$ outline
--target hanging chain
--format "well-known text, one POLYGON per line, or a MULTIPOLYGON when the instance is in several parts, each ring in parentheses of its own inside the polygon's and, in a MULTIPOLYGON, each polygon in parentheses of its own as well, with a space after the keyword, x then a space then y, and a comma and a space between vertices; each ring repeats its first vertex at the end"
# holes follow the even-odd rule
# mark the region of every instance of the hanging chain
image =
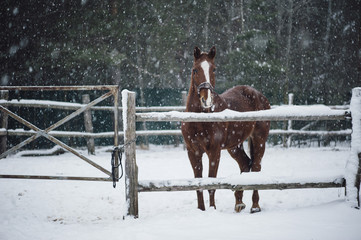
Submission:
POLYGON ((122 146, 118 146, 113 149, 111 156, 111 165, 112 169, 111 174, 112 172, 113 188, 117 187, 116 186, 116 182, 120 180, 123 177, 124 173, 122 162, 122 154, 124 151, 125 146, 129 145, 135 142, 136 142, 136 137, 135 139, 126 143, 122 146), (121 171, 121 173, 119 177, 116 177, 116 170, 119 170, 119 166, 121 171), (116 164, 116 157, 118 158, 119 162, 120 163, 116 164))

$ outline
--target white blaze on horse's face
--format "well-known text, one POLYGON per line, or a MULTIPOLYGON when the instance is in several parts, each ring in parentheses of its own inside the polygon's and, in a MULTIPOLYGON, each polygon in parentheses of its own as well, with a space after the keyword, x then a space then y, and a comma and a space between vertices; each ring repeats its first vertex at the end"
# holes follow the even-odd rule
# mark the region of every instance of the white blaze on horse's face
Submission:
MULTIPOLYGON (((213 101, 210 88, 206 91, 208 92, 206 100, 205 97, 201 96, 201 103, 202 107, 207 109, 211 107, 213 105, 213 101)), ((206 80, 206 82, 210 84, 210 73, 209 75, 210 64, 206 60, 201 63, 201 67, 203 70, 206 80)))

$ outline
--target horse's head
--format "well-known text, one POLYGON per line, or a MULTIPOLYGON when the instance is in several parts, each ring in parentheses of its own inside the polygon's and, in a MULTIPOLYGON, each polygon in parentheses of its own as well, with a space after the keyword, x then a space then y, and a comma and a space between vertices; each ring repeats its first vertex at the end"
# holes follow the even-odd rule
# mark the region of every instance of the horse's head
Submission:
POLYGON ((214 59, 216 54, 216 48, 213 46, 208 53, 203 52, 197 47, 194 48, 194 62, 192 72, 192 82, 199 97, 200 102, 202 107, 205 109, 211 108, 213 105, 213 95, 215 83, 215 72, 214 74, 216 68, 214 63, 214 59))

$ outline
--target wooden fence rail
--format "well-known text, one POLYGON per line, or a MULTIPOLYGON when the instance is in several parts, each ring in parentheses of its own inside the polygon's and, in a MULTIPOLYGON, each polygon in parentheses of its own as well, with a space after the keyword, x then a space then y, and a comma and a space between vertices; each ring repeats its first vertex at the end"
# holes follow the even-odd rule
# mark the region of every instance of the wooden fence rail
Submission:
MULTIPOLYGON (((192 114, 177 118, 179 113, 185 110, 185 106, 164 106, 162 107, 136 107, 136 115, 137 121, 196 121, 191 118, 192 114), (150 113, 144 114, 144 112, 158 112, 156 113, 150 113), (169 113, 169 111, 174 111, 169 113)), ((50 131, 49 135, 56 137, 80 137, 88 139, 88 152, 94 153, 94 138, 113 138, 115 132, 102 132, 92 133, 91 122, 89 111, 114 111, 114 107, 108 106, 93 106, 89 108, 88 113, 83 120, 91 126, 86 127, 86 132, 66 131, 50 131)), ((3 90, 4 97, 0 101, 0 105, 8 107, 20 107, 43 108, 48 108, 66 110, 77 110, 87 105, 85 104, 64 102, 43 100, 29 100, 25 99, 17 100, 6 100, 6 94, 3 90)), ((288 128, 287 130, 283 129, 272 129, 269 135, 282 135, 287 137, 292 135, 327 136, 342 136, 351 134, 351 129, 336 131, 317 131, 295 130, 288 128)), ((19 129, 7 129, 7 119, 5 113, 2 119, 2 128, 0 128, 0 140, 1 145, 0 152, 6 151, 6 136, 31 136, 36 134, 36 131, 19 129)), ((333 112, 334 116, 327 115, 322 117, 316 116, 302 116, 304 121, 308 119, 319 120, 326 118, 342 119, 346 116, 349 116, 349 106, 327 106, 317 105, 319 109, 338 110, 333 112)), ((181 131, 179 130, 142 130, 136 131, 136 136, 181 136, 181 131)), ((270 114, 268 113, 272 118, 272 111, 286 110, 290 106, 273 106, 270 114)), ((296 106, 299 112, 310 107, 308 106, 296 106)), ((273 115, 273 120, 280 120, 291 117, 287 115, 277 119, 273 115)), ((119 131, 119 136, 123 136, 125 132, 119 131)), ((122 111, 123 107, 118 107, 118 111, 122 111)), ((82 97, 87 100, 87 93, 82 97)), ((231 117, 237 119, 238 116, 234 115, 231 117)), ((244 118, 247 116, 240 116, 239 117, 244 118)), ((299 120, 300 116, 296 118, 299 120)), ((245 121, 248 119, 242 119, 245 121)))
POLYGON ((171 121, 194 122, 214 122, 216 121, 221 122, 244 121, 277 121, 296 120, 301 121, 324 120, 343 120, 348 117, 350 117, 350 112, 343 110, 333 110, 326 106, 321 105, 307 106, 286 106, 288 105, 267 110, 247 112, 238 112, 228 109, 218 113, 197 113, 189 112, 183 113, 175 112, 165 112, 161 113, 157 112, 147 113, 136 113, 136 121, 171 121))
MULTIPOLYGON (((351 135, 352 131, 351 129, 342 130, 338 131, 322 131, 290 130, 274 129, 270 129, 270 135, 293 135, 324 136, 338 136, 351 135)), ((103 138, 111 138, 114 136, 114 132, 106 132, 92 133, 86 132, 64 131, 50 131, 49 135, 56 137, 80 137, 103 138)), ((181 130, 176 129, 174 130, 137 130, 136 133, 137 136, 182 136, 181 130)), ((0 128, 0 136, 31 136, 36 134, 36 132, 32 130, 16 129, 10 129, 6 130, 5 128, 0 128)), ((118 131, 119 136, 125 135, 123 131, 118 131)))
MULTIPOLYGON (((16 100, 14 99, 9 101, 4 97, 0 97, 0 104, 4 106, 22 107, 43 108, 48 108, 66 110, 77 110, 82 107, 86 106, 86 104, 75 103, 63 102, 59 101, 41 100, 36 100, 26 99, 16 100)), ((136 107, 136 112, 150 112, 154 111, 158 112, 171 111, 185 111, 185 106, 154 106, 152 107, 136 107)), ((110 106, 94 106, 88 109, 91 110, 104 111, 114 111, 114 107, 110 106)), ((122 111, 123 107, 118 107, 118 111, 122 111)))
POLYGON ((126 194, 126 207, 127 215, 137 218, 139 214, 138 209, 138 192, 143 191, 182 191, 206 189, 229 189, 233 190, 264 189, 316 188, 342 187, 346 186, 347 199, 353 207, 360 207, 359 197, 361 165, 361 144, 359 138, 361 138, 361 88, 355 88, 353 91, 350 110, 336 110, 328 108, 324 106, 314 106, 310 107, 302 106, 286 106, 282 108, 273 109, 255 112, 237 112, 226 110, 220 113, 191 113, 167 112, 135 113, 135 93, 124 90, 122 94, 125 141, 126 146, 125 151, 125 164, 126 168, 124 185, 126 194), (272 182, 260 175, 253 179, 245 181, 241 178, 236 181, 220 180, 195 179, 187 179, 175 181, 166 180, 162 181, 138 181, 138 171, 136 162, 135 139, 136 134, 135 125, 135 121, 173 121, 194 122, 237 121, 263 121, 267 120, 274 121, 303 120, 338 120, 352 117, 353 126, 352 133, 352 147, 350 156, 344 176, 332 176, 328 179, 320 181, 308 180, 304 180, 301 182, 286 181, 281 182, 277 180, 272 182), (261 178, 262 183, 258 183, 261 178))
POLYGON ((328 176, 328 178, 321 179, 317 182, 313 181, 308 178, 297 178, 293 180, 288 179, 287 183, 284 178, 278 178, 274 176, 270 177, 262 173, 253 173, 249 174, 244 174, 231 178, 206 178, 186 179, 162 181, 148 181, 144 180, 138 182, 138 191, 141 192, 164 191, 181 191, 204 190, 226 189, 235 191, 240 190, 266 190, 275 189, 279 190, 309 188, 334 188, 345 187, 346 183, 344 177, 339 175, 333 176, 328 176))

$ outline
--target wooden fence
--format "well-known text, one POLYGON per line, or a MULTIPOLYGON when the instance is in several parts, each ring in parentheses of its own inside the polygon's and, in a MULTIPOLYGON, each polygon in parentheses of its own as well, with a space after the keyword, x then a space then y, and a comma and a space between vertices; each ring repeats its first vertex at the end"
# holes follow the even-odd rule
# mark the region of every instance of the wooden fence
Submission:
MULTIPOLYGON (((260 189, 271 189, 343 187, 347 185, 347 199, 355 206, 359 206, 359 193, 361 148, 359 141, 354 140, 361 137, 361 129, 360 125, 361 93, 360 87, 353 89, 353 95, 349 111, 339 107, 313 106, 282 106, 266 111, 239 113, 228 111, 221 113, 206 114, 188 113, 180 113, 186 108, 182 107, 151 107, 135 108, 135 94, 127 91, 122 91, 122 101, 123 107, 117 107, 119 86, 74 86, 72 87, 0 87, 0 90, 19 90, 29 91, 42 89, 43 91, 66 90, 106 90, 110 92, 89 103, 85 96, 84 104, 28 100, 14 101, 0 100, 0 108, 2 115, 0 134, 0 147, 6 148, 6 136, 16 135, 31 136, 14 149, 1 153, 1 158, 26 144, 33 139, 42 136, 59 144, 90 164, 94 164, 91 160, 59 141, 55 137, 114 138, 114 147, 118 146, 118 135, 124 135, 125 147, 125 181, 122 181, 126 192, 127 215, 138 216, 138 192, 145 191, 184 191, 200 189, 226 189, 237 190, 260 189), (135 121, 181 121, 196 122, 229 121, 247 121, 268 120, 272 121, 313 120, 340 120, 351 117, 351 112, 353 124, 350 159, 344 176, 331 176, 327 179, 320 179, 316 182, 304 178, 286 182, 276 179, 267 179, 257 176, 257 180, 251 176, 256 173, 240 176, 239 179, 187 179, 176 181, 138 181, 136 160, 135 143, 136 136, 163 135, 181 135, 180 130, 142 131, 135 131, 135 121), (23 120, 8 110, 8 106, 63 109, 76 111, 65 119, 44 130, 40 129, 25 121, 26 125, 32 130, 28 131, 7 129, 7 120, 9 116, 24 123, 23 120), (114 132, 92 133, 91 125, 87 127, 87 132, 70 132, 54 131, 54 129, 75 116, 91 110, 108 111, 114 111, 114 132), (99 102, 112 95, 114 96, 114 107, 94 106, 99 102), (123 110, 123 120, 124 132, 118 131, 118 110, 123 110)), ((333 131, 334 132, 295 130, 291 128, 285 130, 277 129, 271 130, 270 134, 280 134, 291 135, 295 134, 312 135, 346 135, 351 134, 351 130, 333 131)), ((54 176, 17 176, 0 175, 0 177, 10 178, 51 179, 111 181, 111 173, 107 170, 100 167, 103 172, 107 174, 109 178, 89 178, 54 176)), ((89 114, 84 114, 84 121, 89 123, 89 114)), ((2 99, 6 99, 6 92, 2 92, 2 99)))
POLYGON ((166 112, 136 113, 135 106, 135 93, 123 89, 122 94, 123 118, 125 149, 125 179, 123 182, 126 194, 125 199, 127 215, 138 217, 138 192, 147 191, 181 191, 215 189, 248 190, 255 189, 261 190, 268 189, 314 188, 346 187, 347 199, 355 208, 360 206, 359 198, 361 155, 361 111, 361 88, 355 88, 353 91, 350 110, 335 110, 322 106, 294 106, 254 112, 236 112, 228 110, 221 113, 194 113, 166 112), (331 176, 326 179, 298 179, 296 180, 268 179, 257 173, 245 174, 236 179, 217 179, 213 178, 193 179, 188 179, 173 181, 166 180, 162 181, 138 181, 138 170, 136 162, 136 152, 135 144, 136 134, 135 125, 136 121, 171 121, 194 122, 235 121, 272 121, 307 120, 338 120, 348 118, 352 115, 352 135, 351 152, 345 172, 344 176, 331 176))
MULTIPOLYGON (((107 106, 93 106, 84 111, 84 120, 85 132, 75 131, 57 131, 53 130, 49 132, 49 135, 56 137, 72 137, 87 138, 88 153, 94 153, 94 139, 99 138, 114 138, 114 132, 93 132, 92 120, 90 111, 104 111, 113 112, 115 107, 107 106)), ((48 108, 75 111, 86 106, 89 101, 89 95, 87 94, 82 95, 83 104, 54 101, 40 100, 30 100, 26 99, 16 100, 8 100, 8 90, 1 90, 0 105, 6 107, 48 108)), ((292 120, 288 120, 288 129, 270 129, 270 135, 281 135, 285 136, 285 147, 291 146, 290 145, 291 136, 296 135, 319 136, 343 136, 351 134, 351 129, 332 131, 312 131, 304 129, 298 130, 292 129, 292 120)), ((37 132, 32 130, 16 129, 8 129, 7 113, 3 115, 5 116, 1 118, 0 139, 0 154, 6 151, 7 147, 7 136, 33 136, 37 132)), ((172 130, 142 130, 136 131, 136 136, 181 136, 181 132, 180 129, 174 129, 172 130)), ((185 106, 165 106, 161 107, 136 107, 136 112, 161 112, 176 111, 181 112, 185 110, 185 106)), ((340 110, 347 110, 347 106, 330 106, 331 109, 340 110)), ((123 136, 125 132, 121 131, 117 131, 119 136, 123 136)), ((118 111, 122 111, 122 107, 118 107, 118 111)), ((280 106, 273 106, 273 108, 277 108, 280 106)))
MULTIPOLYGON (((9 104, 7 101, 0 103, 0 110, 2 114, 2 128, 1 144, 3 148, 0 156, 0 160, 40 137, 44 137, 72 153, 81 159, 99 170, 109 177, 88 177, 66 176, 50 176, 18 175, 8 175, 4 174, 0 175, 0 178, 13 178, 36 179, 76 180, 99 181, 113 181, 119 177, 119 174, 117 169, 111 172, 96 163, 76 150, 59 140, 50 133, 55 129, 79 115, 85 112, 85 121, 89 120, 89 109, 111 96, 113 96, 114 107, 112 107, 114 112, 114 132, 112 132, 112 136, 114 139, 115 152, 113 162, 116 167, 119 163, 118 152, 121 151, 117 148, 119 144, 118 132, 118 116, 119 86, 115 85, 106 85, 102 86, 14 86, 0 87, 0 90, 5 91, 86 91, 92 90, 101 91, 107 91, 106 93, 92 101, 85 99, 86 104, 79 107, 72 113, 45 129, 41 129, 11 111, 5 107, 9 104), (11 131, 7 131, 7 121, 9 116, 32 130, 26 132, 30 133, 30 137, 13 147, 7 150, 6 149, 6 139, 7 135, 11 135, 11 131)), ((91 126, 88 125, 88 130, 91 130, 91 126)), ((6 98, 6 93, 2 95, 6 98)), ((17 135, 17 131, 13 132, 17 135)))

